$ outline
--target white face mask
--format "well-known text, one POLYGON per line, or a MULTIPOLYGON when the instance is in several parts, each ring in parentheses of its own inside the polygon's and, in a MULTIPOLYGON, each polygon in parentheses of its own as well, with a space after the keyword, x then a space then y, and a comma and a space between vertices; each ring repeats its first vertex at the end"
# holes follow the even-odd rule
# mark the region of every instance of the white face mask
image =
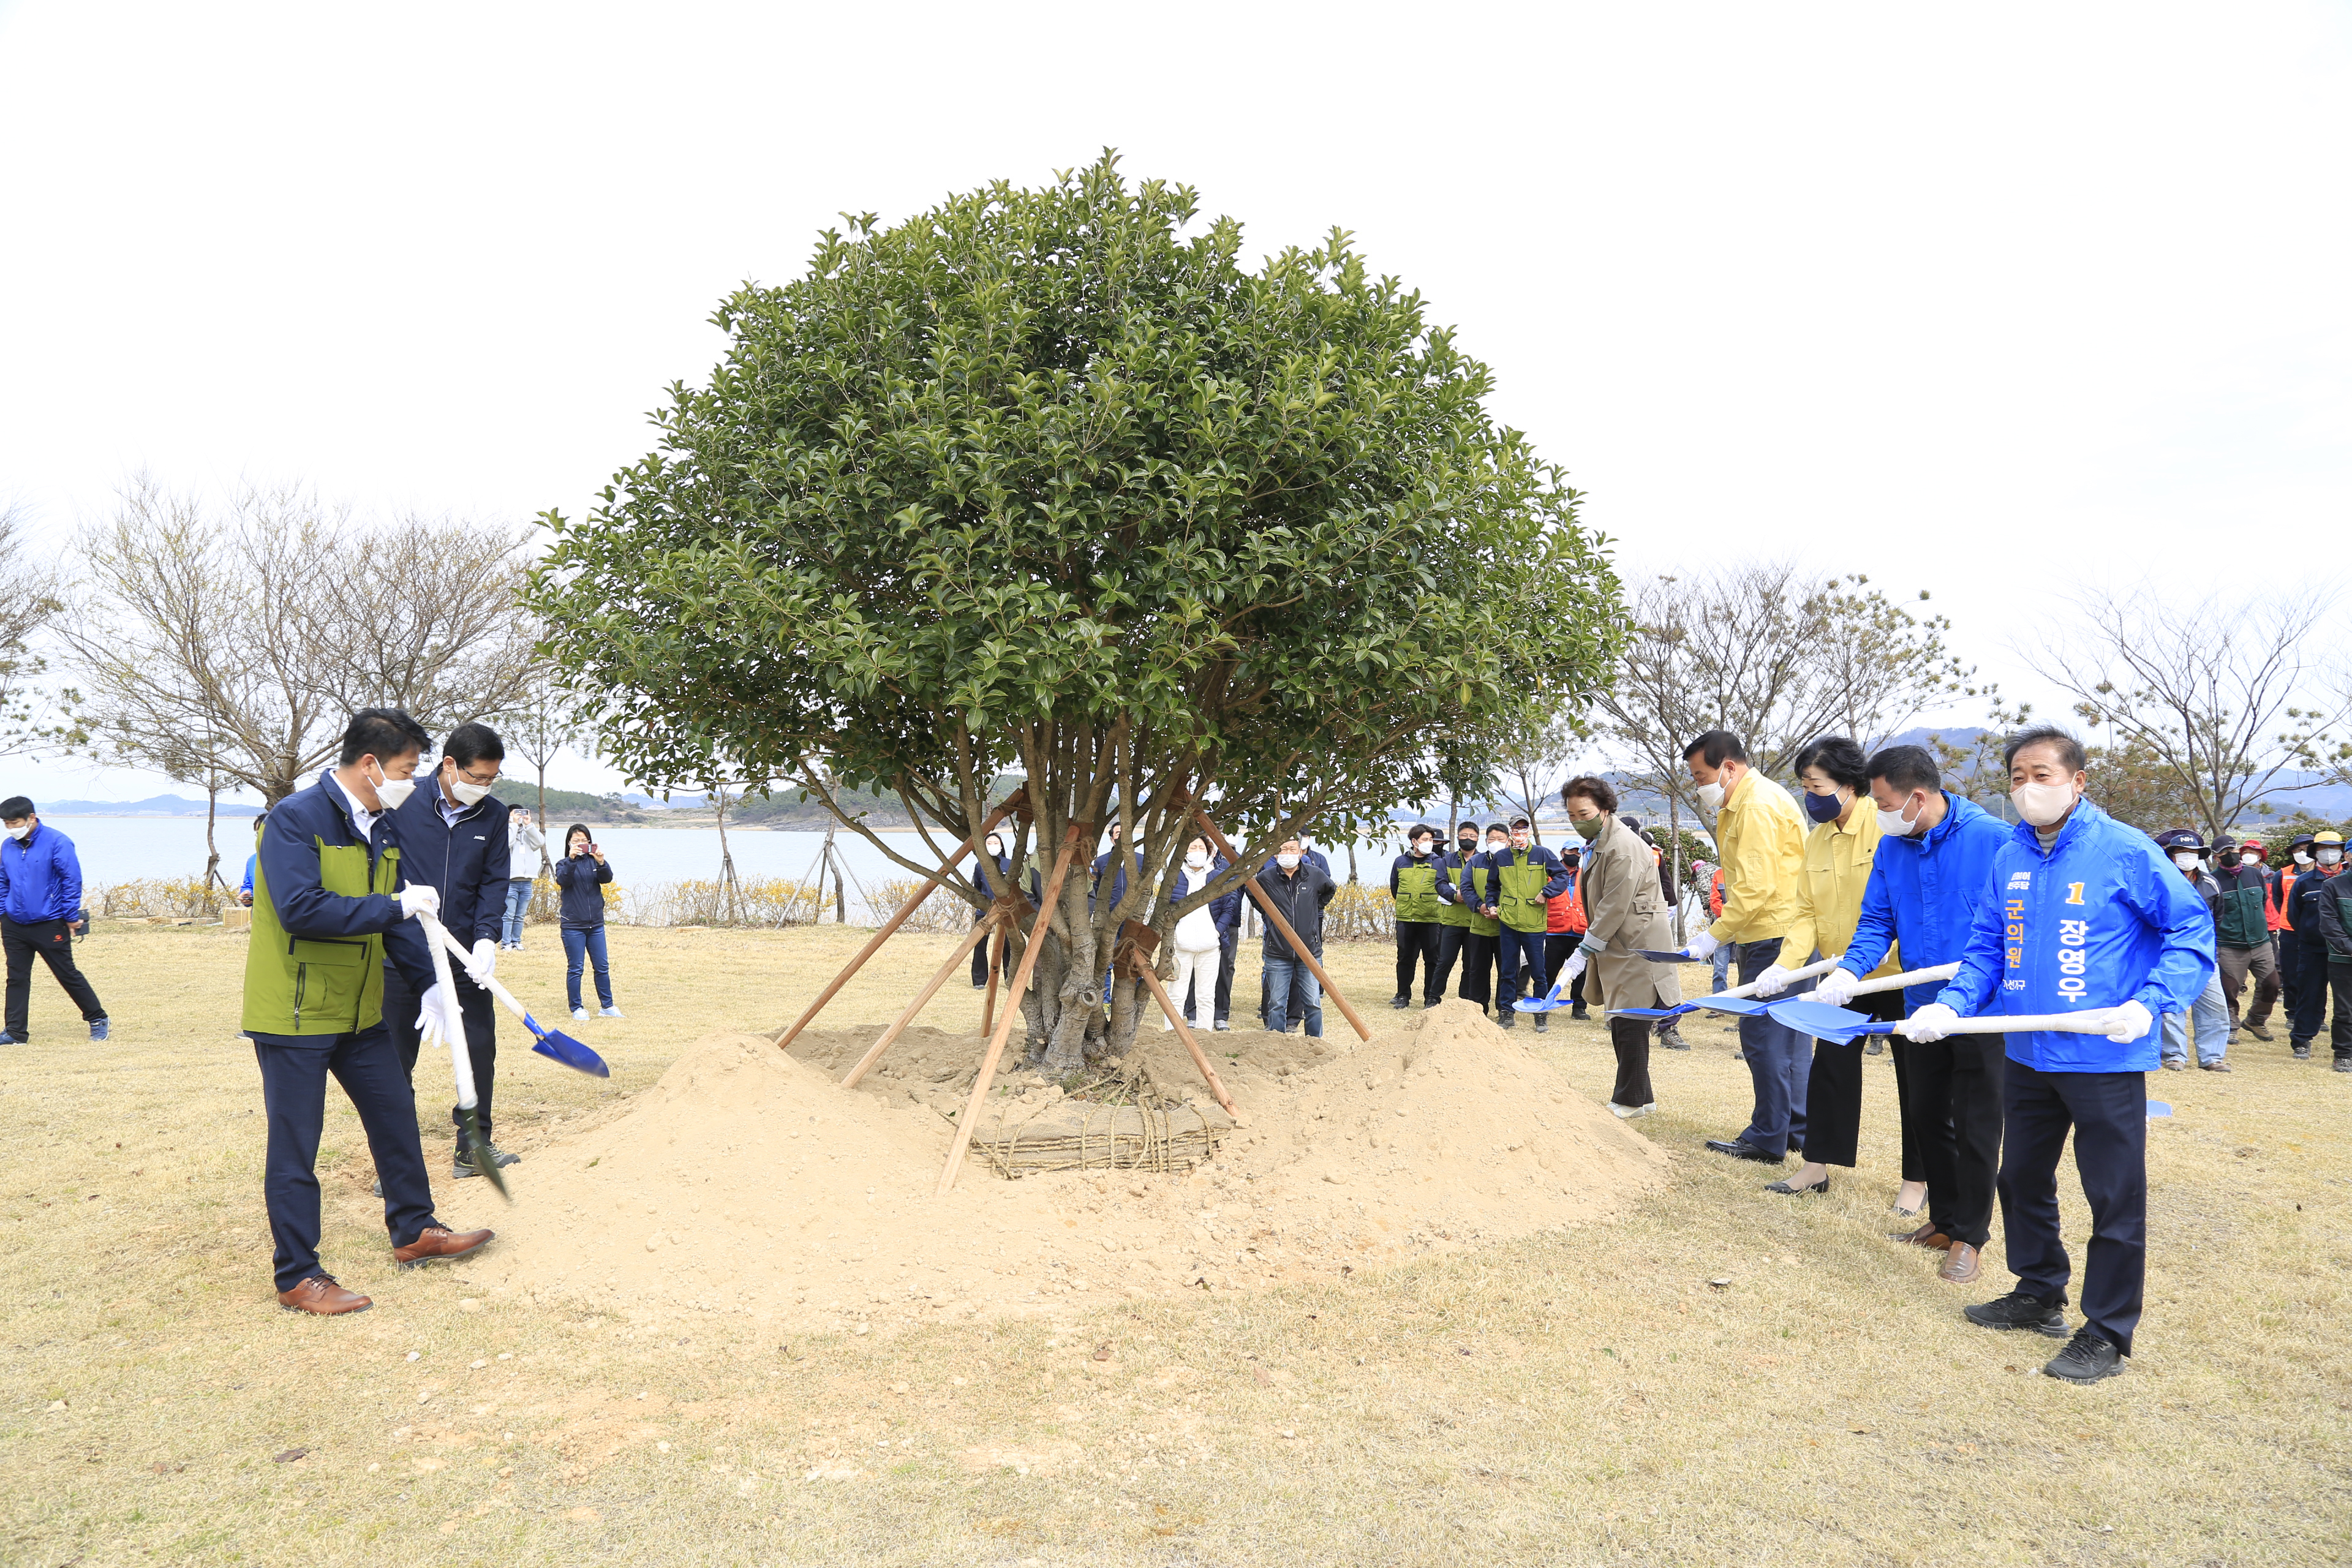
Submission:
POLYGON ((2079 797, 2071 784, 2024 784, 2012 787, 2011 800, 2021 819, 2037 827, 2045 827, 2058 822, 2069 813, 2079 797))
POLYGON ((13 826, 5 828, 9 837, 20 842, 26 841, 35 825, 29 820, 19 826, 13 826))
MULTIPOLYGON (((1883 837, 1906 837, 1912 835, 1916 828, 1916 824, 1906 816, 1902 809, 1891 812, 1874 804, 1878 826, 1883 837)), ((1910 802, 1906 800, 1905 804, 1906 809, 1910 802)))
POLYGON ((1197 870, 1203 868, 1208 865, 1208 858, 1203 851, 1194 850, 1186 855, 1185 864, 1188 868, 1197 870))
POLYGON ((1725 799, 1725 790, 1719 783, 1711 783, 1700 785, 1696 793, 1700 804, 1709 812, 1719 812, 1725 799))
POLYGON ((1286 870, 1294 869, 1300 863, 1301 856, 1297 853, 1285 852, 1277 854, 1276 860, 1281 868, 1286 870))
POLYGON ((2311 855, 2305 851, 2298 850, 2293 854, 2293 860, 2298 866, 2307 866, 2313 863, 2311 855))
POLYGON ((2170 858, 2176 866, 2185 870, 2194 869, 2198 863, 2198 858, 2194 853, 2174 853, 2170 858))
POLYGON ((2341 860, 2342 851, 2337 848, 2321 848, 2316 851, 2316 862, 2323 866, 2334 866, 2341 860))
POLYGON ((415 789, 415 781, 411 779, 394 781, 386 777, 379 763, 374 785, 382 811, 394 811, 408 798, 415 789))
POLYGON ((449 794, 461 805, 471 807, 491 793, 491 786, 472 784, 460 777, 454 777, 449 785, 449 794))

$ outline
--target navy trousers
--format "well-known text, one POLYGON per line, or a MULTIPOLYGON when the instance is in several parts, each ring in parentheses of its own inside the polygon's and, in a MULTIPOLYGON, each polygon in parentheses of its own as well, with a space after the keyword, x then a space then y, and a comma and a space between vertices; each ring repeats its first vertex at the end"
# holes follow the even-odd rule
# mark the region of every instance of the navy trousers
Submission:
MULTIPOLYGON (((1753 1084, 1754 1100, 1751 1121, 1739 1139, 1774 1155, 1785 1154, 1792 1145, 1802 1145, 1806 1128, 1806 1095, 1811 1058, 1811 1038, 1760 1012, 1740 1016, 1737 1028, 1753 1084)), ((1741 942, 1738 963, 1742 985, 1752 982, 1779 959, 1782 942, 1776 939, 1741 942)))
POLYGON ((2298 950, 2294 970, 2302 977, 2301 992, 2289 1005, 2291 1042, 2307 1044, 2317 1037, 2326 1019, 2330 992, 2329 967, 2324 941, 2313 942, 2300 932, 2286 933, 2285 944, 2298 950))
POLYGON ((276 1285, 282 1292, 320 1273, 320 1204, 315 1164, 322 1127, 326 1082, 331 1074, 341 1086, 358 1113, 382 1181, 386 1226, 394 1247, 410 1244, 434 1218, 432 1198, 415 1114, 414 1098, 389 1030, 382 1025, 339 1036, 252 1035, 261 1076, 268 1122, 265 1194, 273 1241, 276 1285))
POLYGON ((1461 953, 1463 971, 1457 994, 1462 999, 1474 1001, 1483 1009, 1488 1007, 1495 995, 1493 988, 1499 937, 1481 934, 1465 927, 1461 953))
POLYGON ((1539 997, 1548 992, 1549 982, 1546 968, 1546 931, 1524 931, 1504 925, 1497 935, 1498 974, 1496 998, 1497 1016, 1511 1016, 1511 1005, 1519 996, 1523 960, 1528 994, 1539 997))
POLYGON ((2011 1059, 2005 1068, 2006 1143, 1998 1175, 2009 1265, 2023 1290, 2063 1305, 2072 1271, 2061 1232, 2055 1173, 2071 1129, 2079 1179, 2093 1217, 2079 1300, 2086 1324, 2128 1356, 2144 1300, 2147 1191, 2146 1080, 2142 1072, 2042 1072, 2011 1059))

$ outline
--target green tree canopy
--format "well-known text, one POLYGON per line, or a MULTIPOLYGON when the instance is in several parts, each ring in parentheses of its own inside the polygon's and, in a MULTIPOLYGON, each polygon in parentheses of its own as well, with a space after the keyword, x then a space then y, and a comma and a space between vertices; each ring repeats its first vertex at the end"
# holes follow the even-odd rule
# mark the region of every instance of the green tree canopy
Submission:
MULTIPOLYGON (((641 780, 759 775, 900 793, 917 819, 970 833, 999 773, 1024 773, 1034 818, 1017 850, 1043 872, 1069 823, 1118 821, 1146 866, 1120 900, 1090 899, 1083 865, 1058 903, 1028 1024, 1062 1067, 1104 1026, 1095 997, 1109 937, 1173 885, 1192 799, 1207 799, 1224 827, 1263 829, 1236 877, 1301 821, 1340 831, 1436 789, 1434 753, 1448 735, 1488 734, 1534 690, 1599 688, 1613 650, 1618 586, 1600 541, 1577 522, 1577 492, 1483 407, 1493 379, 1395 279, 1373 277, 1343 232, 1247 268, 1230 217, 1198 226, 1192 190, 1151 180, 1129 186, 1111 155, 1036 191, 997 183, 887 229, 867 215, 822 236, 805 277, 738 290, 714 315, 731 342, 706 387, 674 386, 657 451, 619 475, 584 522, 548 515, 556 538, 535 590, 557 657, 591 703, 607 752, 641 780)), ((1118 1046, 1132 1037, 1135 988, 1118 985, 1108 1026, 1118 1046)), ((1161 930, 1233 877, 1154 915, 1161 930)))

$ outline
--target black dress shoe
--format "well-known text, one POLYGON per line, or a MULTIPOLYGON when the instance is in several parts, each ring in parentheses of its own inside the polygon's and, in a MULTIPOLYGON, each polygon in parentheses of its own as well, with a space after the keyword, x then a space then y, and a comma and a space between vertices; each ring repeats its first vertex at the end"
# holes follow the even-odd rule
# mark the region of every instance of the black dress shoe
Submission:
POLYGON ((1391 1005, 1393 1010, 1402 1010, 1407 1008, 1411 1005, 1410 997, 1403 995, 1393 996, 1391 1005))
POLYGON ((1778 1165, 1785 1163, 1785 1155, 1769 1152, 1741 1140, 1708 1140, 1706 1146, 1709 1151, 1738 1159, 1778 1165))
POLYGON ((2120 1373, 2124 1369, 2120 1351, 2087 1325, 2077 1331, 2065 1349, 2043 1366, 2042 1371, 2048 1375, 2078 1384, 2088 1384, 2120 1373))
POLYGON ((2050 1338, 2065 1338, 2069 1332, 2062 1305, 2021 1290, 2015 1290, 1992 1301, 1964 1308, 1964 1317, 1978 1325, 1998 1330, 2029 1329, 2050 1338))
POLYGON ((1589 1021, 1590 1016, 1587 1005, 1580 1004, 1573 1005, 1570 1016, 1572 1020, 1589 1021))
POLYGON ((1763 1190, 1771 1193, 1788 1195, 1812 1194, 1825 1194, 1829 1188, 1829 1179, 1826 1174, 1819 1181, 1810 1185, 1795 1185, 1785 1180, 1767 1184, 1763 1190))

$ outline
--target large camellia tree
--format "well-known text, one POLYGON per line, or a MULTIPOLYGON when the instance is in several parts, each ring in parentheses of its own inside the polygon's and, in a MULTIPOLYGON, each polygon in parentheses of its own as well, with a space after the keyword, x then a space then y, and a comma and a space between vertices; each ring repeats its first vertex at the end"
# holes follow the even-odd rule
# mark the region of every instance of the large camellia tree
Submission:
POLYGON ((1485 410, 1492 378, 1396 279, 1374 276, 1343 234, 1247 268, 1236 222, 1199 223, 1192 190, 1155 181, 1129 185, 1108 156, 1040 190, 992 184, 887 228, 865 216, 822 237, 805 277, 735 292, 714 316, 731 343, 706 386, 673 388, 656 452, 619 475, 584 521, 548 515, 555 538, 533 591, 561 664, 593 710, 606 751, 637 779, 769 778, 833 798, 845 786, 894 792, 931 832, 929 856, 866 834, 893 861, 925 872, 985 818, 995 780, 1024 775, 1031 821, 1015 828, 1018 883, 1042 882, 1069 824, 1116 825, 1143 867, 1120 893, 1081 861, 1031 939, 1045 943, 1024 1008, 1031 1048, 1064 1070, 1092 1045, 1130 1043, 1143 994, 1123 979, 1105 1008, 1100 980, 1121 921, 1146 919, 1165 936, 1181 914, 1236 885, 1302 822, 1335 835, 1423 798, 1507 727, 1604 687, 1615 647, 1620 586, 1559 472, 1485 410), (1179 901, 1171 896, 1198 804, 1251 842, 1239 866, 1179 901))

